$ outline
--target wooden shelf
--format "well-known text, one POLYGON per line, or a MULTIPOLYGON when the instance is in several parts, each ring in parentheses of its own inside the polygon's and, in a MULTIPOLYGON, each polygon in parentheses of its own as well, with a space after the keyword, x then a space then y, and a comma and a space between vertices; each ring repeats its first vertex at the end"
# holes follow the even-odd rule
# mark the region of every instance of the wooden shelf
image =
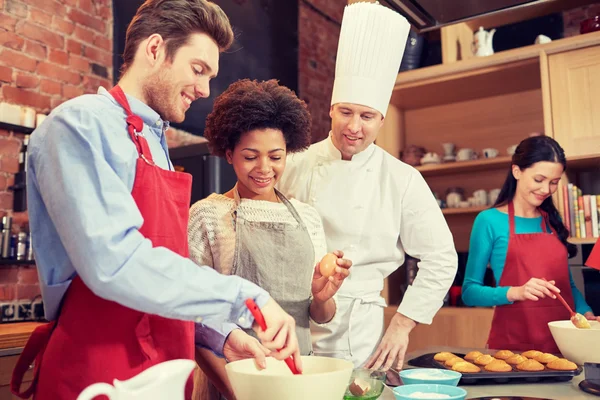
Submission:
POLYGON ((509 167, 511 160, 511 156, 500 156, 495 158, 474 160, 468 161, 460 161, 438 164, 429 164, 416 167, 417 170, 420 171, 423 176, 432 176, 454 174, 464 172, 472 172, 509 167))
POLYGON ((4 122, 0 122, 0 128, 1 130, 12 131, 25 134, 31 134, 35 128, 31 128, 18 125, 11 124, 4 122))
POLYGON ((600 154, 596 155, 580 156, 571 157, 567 157, 567 170, 574 169, 591 169, 595 168, 600 169, 600 154))
POLYGON ((569 243, 576 244, 594 244, 600 239, 598 238, 569 238, 568 241, 569 243))
POLYGON ((600 31, 554 41, 546 44, 532 45, 497 53, 486 57, 476 57, 447 64, 443 64, 399 73, 392 98, 392 104, 401 109, 414 109, 489 97, 541 88, 540 67, 540 55, 557 53, 600 44, 600 31))
POLYGON ((478 213, 489 208, 488 206, 476 206, 478 207, 456 208, 446 208, 442 209, 442 213, 445 215, 452 215, 467 214, 478 213))

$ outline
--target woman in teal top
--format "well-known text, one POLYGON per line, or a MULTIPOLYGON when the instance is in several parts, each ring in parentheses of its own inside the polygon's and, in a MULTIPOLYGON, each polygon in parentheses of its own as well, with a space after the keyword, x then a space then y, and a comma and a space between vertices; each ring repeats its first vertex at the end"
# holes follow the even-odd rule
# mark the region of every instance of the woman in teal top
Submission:
POLYGON ((560 292, 576 311, 591 319, 595 319, 592 311, 575 285, 568 266, 568 258, 576 255, 577 247, 567 242, 568 233, 552 201, 552 196, 566 167, 564 152, 557 142, 546 136, 537 136, 522 140, 513 156, 511 168, 497 200, 493 207, 480 213, 476 218, 471 234, 469 254, 462 291, 462 299, 466 305, 490 307, 497 305, 488 342, 489 347, 523 350, 534 348, 550 352, 557 351, 547 326, 548 321, 570 318, 554 294, 560 292), (489 264, 498 287, 490 287, 483 284, 484 276, 489 264))

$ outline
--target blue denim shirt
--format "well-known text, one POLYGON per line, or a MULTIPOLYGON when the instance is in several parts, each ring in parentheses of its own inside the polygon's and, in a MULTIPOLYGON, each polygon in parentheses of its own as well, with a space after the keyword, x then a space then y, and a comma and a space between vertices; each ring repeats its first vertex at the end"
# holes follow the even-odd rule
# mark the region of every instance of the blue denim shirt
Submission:
MULTIPOLYGON (((197 343, 220 354, 226 337, 236 325, 226 322, 231 321, 245 328, 251 327, 253 320, 243 301, 252 297, 261 308, 270 297, 263 289, 238 277, 222 275, 209 267, 199 267, 192 261, 162 247, 156 247, 139 232, 143 219, 131 195, 138 153, 127 132, 124 111, 104 88, 100 88, 98 94, 80 96, 58 106, 33 133, 29 141, 27 192, 31 233, 47 320, 56 319, 61 300, 76 274, 96 295, 133 309, 170 318, 196 321, 197 343)), ((142 118, 145 125, 143 131, 156 164, 163 169, 172 169, 164 132, 168 125, 154 110, 131 96, 127 97, 133 112, 142 118)))

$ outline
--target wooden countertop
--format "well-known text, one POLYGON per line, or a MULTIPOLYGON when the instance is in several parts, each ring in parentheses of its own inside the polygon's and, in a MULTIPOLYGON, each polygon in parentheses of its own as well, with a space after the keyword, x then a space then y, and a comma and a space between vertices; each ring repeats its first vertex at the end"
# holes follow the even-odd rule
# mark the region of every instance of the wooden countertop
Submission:
POLYGON ((44 323, 36 322, 23 322, 19 323, 8 323, 0 325, 0 349, 17 348, 24 347, 24 346, 34 329, 38 326, 42 325, 44 323))

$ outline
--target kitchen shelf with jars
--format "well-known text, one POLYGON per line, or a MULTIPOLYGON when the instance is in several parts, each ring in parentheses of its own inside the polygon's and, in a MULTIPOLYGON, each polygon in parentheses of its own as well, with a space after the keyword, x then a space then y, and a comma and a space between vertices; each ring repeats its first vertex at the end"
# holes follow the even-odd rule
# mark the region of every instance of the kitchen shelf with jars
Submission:
POLYGON ((544 134, 555 138, 566 151, 569 171, 584 172, 600 168, 600 132, 599 128, 600 102, 595 101, 595 94, 600 92, 600 81, 592 77, 600 76, 600 31, 506 51, 486 56, 466 59, 399 73, 383 127, 377 139, 377 144, 393 155, 416 167, 422 174, 443 207, 443 212, 452 231, 457 251, 468 251, 471 227, 477 213, 491 205, 509 171, 512 151, 520 141, 532 134, 544 134))

